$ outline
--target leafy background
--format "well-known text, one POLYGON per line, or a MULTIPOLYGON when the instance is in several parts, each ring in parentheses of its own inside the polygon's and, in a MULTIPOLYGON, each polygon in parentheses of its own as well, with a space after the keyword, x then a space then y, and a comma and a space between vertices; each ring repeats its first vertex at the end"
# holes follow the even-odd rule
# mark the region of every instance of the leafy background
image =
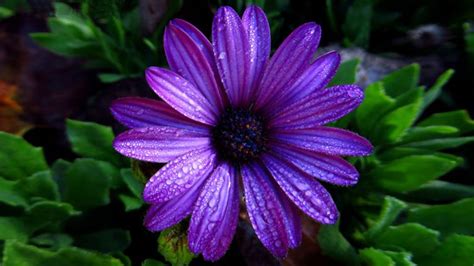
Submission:
POLYGON ((337 225, 321 226, 308 219, 303 220, 304 236, 302 245, 280 261, 271 257, 259 243, 247 222, 241 221, 230 250, 217 265, 474 265, 474 201, 473 162, 474 122, 469 115, 473 114, 474 84, 474 2, 468 0, 452 1, 423 1, 342 0, 338 1, 240 0, 179 1, 74 0, 53 2, 46 0, 4 0, 0 5, 0 205, 0 233, 1 265, 201 265, 208 264, 188 251, 186 241, 186 222, 157 234, 147 232, 141 224, 146 207, 141 200, 141 190, 146 179, 161 166, 129 160, 118 155, 111 147, 114 133, 124 130, 113 121, 108 111, 109 102, 117 97, 135 95, 153 97, 143 79, 143 70, 150 65, 166 65, 162 49, 162 31, 171 17, 180 17, 190 21, 209 35, 213 14, 220 5, 230 5, 241 12, 249 3, 263 6, 270 20, 273 48, 277 46, 291 30, 306 21, 317 21, 323 28, 322 50, 338 49, 345 60, 331 84, 358 82, 366 89, 366 99, 355 112, 333 125, 356 131, 370 139, 376 148, 372 157, 348 159, 361 171, 361 182, 353 188, 328 187, 342 214, 337 225))

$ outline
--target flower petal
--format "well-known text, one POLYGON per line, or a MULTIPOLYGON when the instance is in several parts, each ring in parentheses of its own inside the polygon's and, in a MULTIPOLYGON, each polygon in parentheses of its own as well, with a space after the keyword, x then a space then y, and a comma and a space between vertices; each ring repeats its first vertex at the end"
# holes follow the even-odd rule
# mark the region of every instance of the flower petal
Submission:
POLYGON ((260 89, 256 98, 258 109, 266 105, 271 103, 274 95, 279 95, 284 89, 288 89, 288 85, 295 81, 309 65, 318 46, 321 34, 320 27, 314 23, 307 23, 302 25, 292 32, 279 47, 266 66, 260 85, 260 89))
POLYGON ((299 128, 307 128, 325 124, 336 120, 346 115, 359 106, 363 99, 364 95, 362 90, 356 85, 342 85, 320 90, 315 92, 287 107, 274 116, 276 117, 270 121, 269 127, 286 129, 299 128))
POLYGON ((205 147, 211 147, 210 139, 208 136, 189 130, 170 127, 152 127, 148 128, 138 128, 129 130, 121 134, 114 139, 113 146, 118 152, 128 157, 144 161, 157 162, 167 162, 190 151, 205 147))
POLYGON ((219 86, 215 78, 215 74, 201 47, 184 31, 170 23, 170 25, 165 29, 164 38, 164 47, 167 60, 171 69, 192 83, 209 102, 214 109, 214 113, 220 113, 224 108, 226 96, 219 86))
POLYGON ((343 129, 319 126, 304 129, 282 130, 275 131, 272 135, 273 139, 277 142, 286 145, 291 145, 301 149, 334 155, 353 156, 361 156, 368 155, 372 153, 373 148, 369 141, 362 137, 352 132, 343 129))
POLYGON ((145 186, 143 196, 144 201, 148 203, 161 203, 177 197, 189 190, 190 188, 206 179, 215 167, 216 157, 210 148, 202 148, 204 149, 195 150, 175 159, 167 164, 162 168, 153 176, 150 179, 145 186))
POLYGON ((180 196, 168 201, 161 203, 151 205, 147 212, 144 220, 144 224, 148 230, 155 232, 157 231, 161 231, 169 227, 178 223, 192 212, 193 208, 201 190, 203 184, 196 184, 187 191, 180 196))
MULTIPOLYGON (((250 88, 253 92, 258 89, 258 85, 262 75, 266 63, 269 57, 271 48, 271 37, 269 24, 266 16, 263 10, 257 6, 252 5, 246 9, 243 15, 242 20, 243 27, 246 33, 249 44, 250 59, 249 72, 250 88)), ((248 95, 252 98, 252 93, 248 95)))
POLYGON ((300 215, 297 208, 294 205, 283 192, 279 189, 278 196, 282 204, 283 211, 284 215, 284 221, 288 238, 288 244, 290 248, 296 248, 301 243, 302 237, 302 224, 300 215))
POLYGON ((136 128, 162 126, 167 126, 194 131, 204 134, 209 131, 208 126, 194 121, 184 116, 172 108, 164 102, 138 97, 125 97, 113 101, 110 108, 113 115, 120 123, 130 128, 136 128))
POLYGON ((286 162, 268 154, 265 154, 262 158, 265 165, 281 188, 292 201, 297 206, 311 218, 324 224, 332 224, 336 222, 338 218, 338 213, 337 208, 330 195, 320 183, 314 179, 300 171, 292 165, 286 162))
POLYGON ((272 148, 273 153, 272 154, 279 157, 283 160, 292 164, 302 171, 311 176, 313 176, 321 180, 329 183, 343 186, 347 186, 356 184, 358 180, 359 174, 354 166, 341 158, 336 156, 308 151, 295 148, 293 150, 291 147, 274 145, 272 148))
POLYGON ((188 118, 210 125, 215 125, 218 117, 218 115, 215 108, 196 87, 182 77, 175 73, 166 69, 155 67, 149 67, 146 71, 146 78, 149 85, 160 97, 176 110, 188 118))
POLYGON ((256 164, 248 164, 241 167, 241 173, 244 186, 246 207, 253 227, 258 237, 264 246, 276 257, 283 257, 287 254, 288 246, 288 235, 286 231, 286 223, 284 210, 279 199, 278 192, 267 173, 263 170, 261 166, 256 164))
MULTIPOLYGON (((309 95, 325 87, 331 80, 333 78, 340 63, 340 55, 336 52, 332 51, 319 57, 299 76, 295 82, 286 89, 283 90, 272 99, 272 106, 278 107, 283 106, 288 106, 309 95)), ((274 108, 277 110, 282 108, 274 108)))
POLYGON ((241 19, 235 11, 229 7, 222 7, 217 10, 212 27, 213 49, 218 70, 230 102, 234 106, 239 106, 245 103, 250 92, 249 67, 250 60, 249 55, 249 45, 246 33, 243 28, 241 19))
POLYGON ((223 256, 229 247, 234 235, 237 226, 239 207, 239 191, 236 170, 231 166, 225 163, 215 169, 204 186, 194 208, 191 219, 188 237, 190 250, 197 254, 202 252, 205 260, 215 261, 223 256))

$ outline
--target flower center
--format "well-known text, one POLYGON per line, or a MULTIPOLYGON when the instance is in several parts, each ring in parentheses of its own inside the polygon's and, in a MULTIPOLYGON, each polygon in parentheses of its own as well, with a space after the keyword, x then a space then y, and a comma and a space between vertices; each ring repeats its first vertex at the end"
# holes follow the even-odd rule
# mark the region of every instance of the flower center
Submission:
POLYGON ((266 137, 265 134, 265 125, 263 119, 249 110, 240 108, 236 109, 228 108, 220 118, 219 122, 213 129, 213 142, 219 156, 223 159, 237 164, 244 163, 250 160, 257 158, 261 152, 265 150, 266 137))

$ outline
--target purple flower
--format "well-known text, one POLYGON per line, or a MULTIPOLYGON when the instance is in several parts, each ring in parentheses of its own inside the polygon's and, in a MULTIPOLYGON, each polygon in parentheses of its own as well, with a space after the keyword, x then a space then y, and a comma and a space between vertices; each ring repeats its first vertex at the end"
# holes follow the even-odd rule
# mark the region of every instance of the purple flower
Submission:
POLYGON ((164 37, 164 48, 171 70, 155 67, 148 68, 145 75, 149 85, 165 102, 139 98, 122 98, 113 103, 111 109, 116 119, 131 129, 115 138, 114 148, 123 155, 140 160, 167 164, 152 177, 145 186, 143 197, 151 206, 145 218, 145 226, 152 231, 159 231, 171 226, 191 215, 188 238, 191 251, 197 254, 201 252, 206 260, 216 260, 223 256, 231 243, 237 225, 240 202, 244 202, 255 232, 265 247, 277 257, 285 256, 289 248, 297 247, 301 239, 301 225, 299 210, 320 223, 331 224, 338 220, 338 211, 330 195, 318 180, 341 186, 356 185, 359 176, 357 170, 340 156, 363 156, 371 153, 373 146, 365 139, 349 131, 322 125, 340 118, 354 110, 363 100, 363 92, 357 85, 343 85, 325 88, 334 75, 340 62, 339 54, 331 51, 314 60, 313 56, 320 40, 321 30, 315 23, 307 23, 294 30, 270 58, 270 28, 264 12, 255 5, 245 9, 242 19, 231 7, 221 7, 212 22, 212 45, 199 30, 183 20, 175 19, 167 26, 164 37))

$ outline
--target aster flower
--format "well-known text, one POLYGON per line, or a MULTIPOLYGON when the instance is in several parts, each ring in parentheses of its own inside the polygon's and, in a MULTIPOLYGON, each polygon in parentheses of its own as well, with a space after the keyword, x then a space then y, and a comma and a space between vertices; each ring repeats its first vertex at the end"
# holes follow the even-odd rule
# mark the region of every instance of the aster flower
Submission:
POLYGON ((164 36, 165 53, 171 70, 155 67, 147 68, 146 78, 150 86, 163 101, 140 98, 122 98, 112 103, 111 110, 116 119, 131 129, 115 138, 114 148, 123 155, 143 161, 166 163, 146 184, 143 195, 144 200, 151 205, 145 218, 145 226, 152 231, 159 231, 171 226, 191 215, 188 236, 190 250, 197 254, 202 253, 206 260, 216 260, 223 256, 231 243, 237 225, 240 202, 243 201, 256 234, 266 248, 277 257, 285 256, 289 248, 297 247, 301 239, 300 211, 323 224, 334 224, 338 218, 338 211, 330 195, 318 181, 344 186, 357 184, 359 174, 355 168, 340 157, 369 155, 373 148, 366 139, 346 130, 322 126, 342 117, 355 109, 363 100, 363 92, 357 85, 344 85, 325 88, 334 75, 340 62, 340 56, 335 52, 329 52, 314 60, 313 56, 320 40, 321 30, 315 23, 306 23, 294 30, 270 58, 270 30, 266 16, 260 8, 252 6, 245 10, 242 19, 231 7, 222 7, 216 13, 212 27, 212 45, 195 26, 177 18, 167 26, 164 36))

